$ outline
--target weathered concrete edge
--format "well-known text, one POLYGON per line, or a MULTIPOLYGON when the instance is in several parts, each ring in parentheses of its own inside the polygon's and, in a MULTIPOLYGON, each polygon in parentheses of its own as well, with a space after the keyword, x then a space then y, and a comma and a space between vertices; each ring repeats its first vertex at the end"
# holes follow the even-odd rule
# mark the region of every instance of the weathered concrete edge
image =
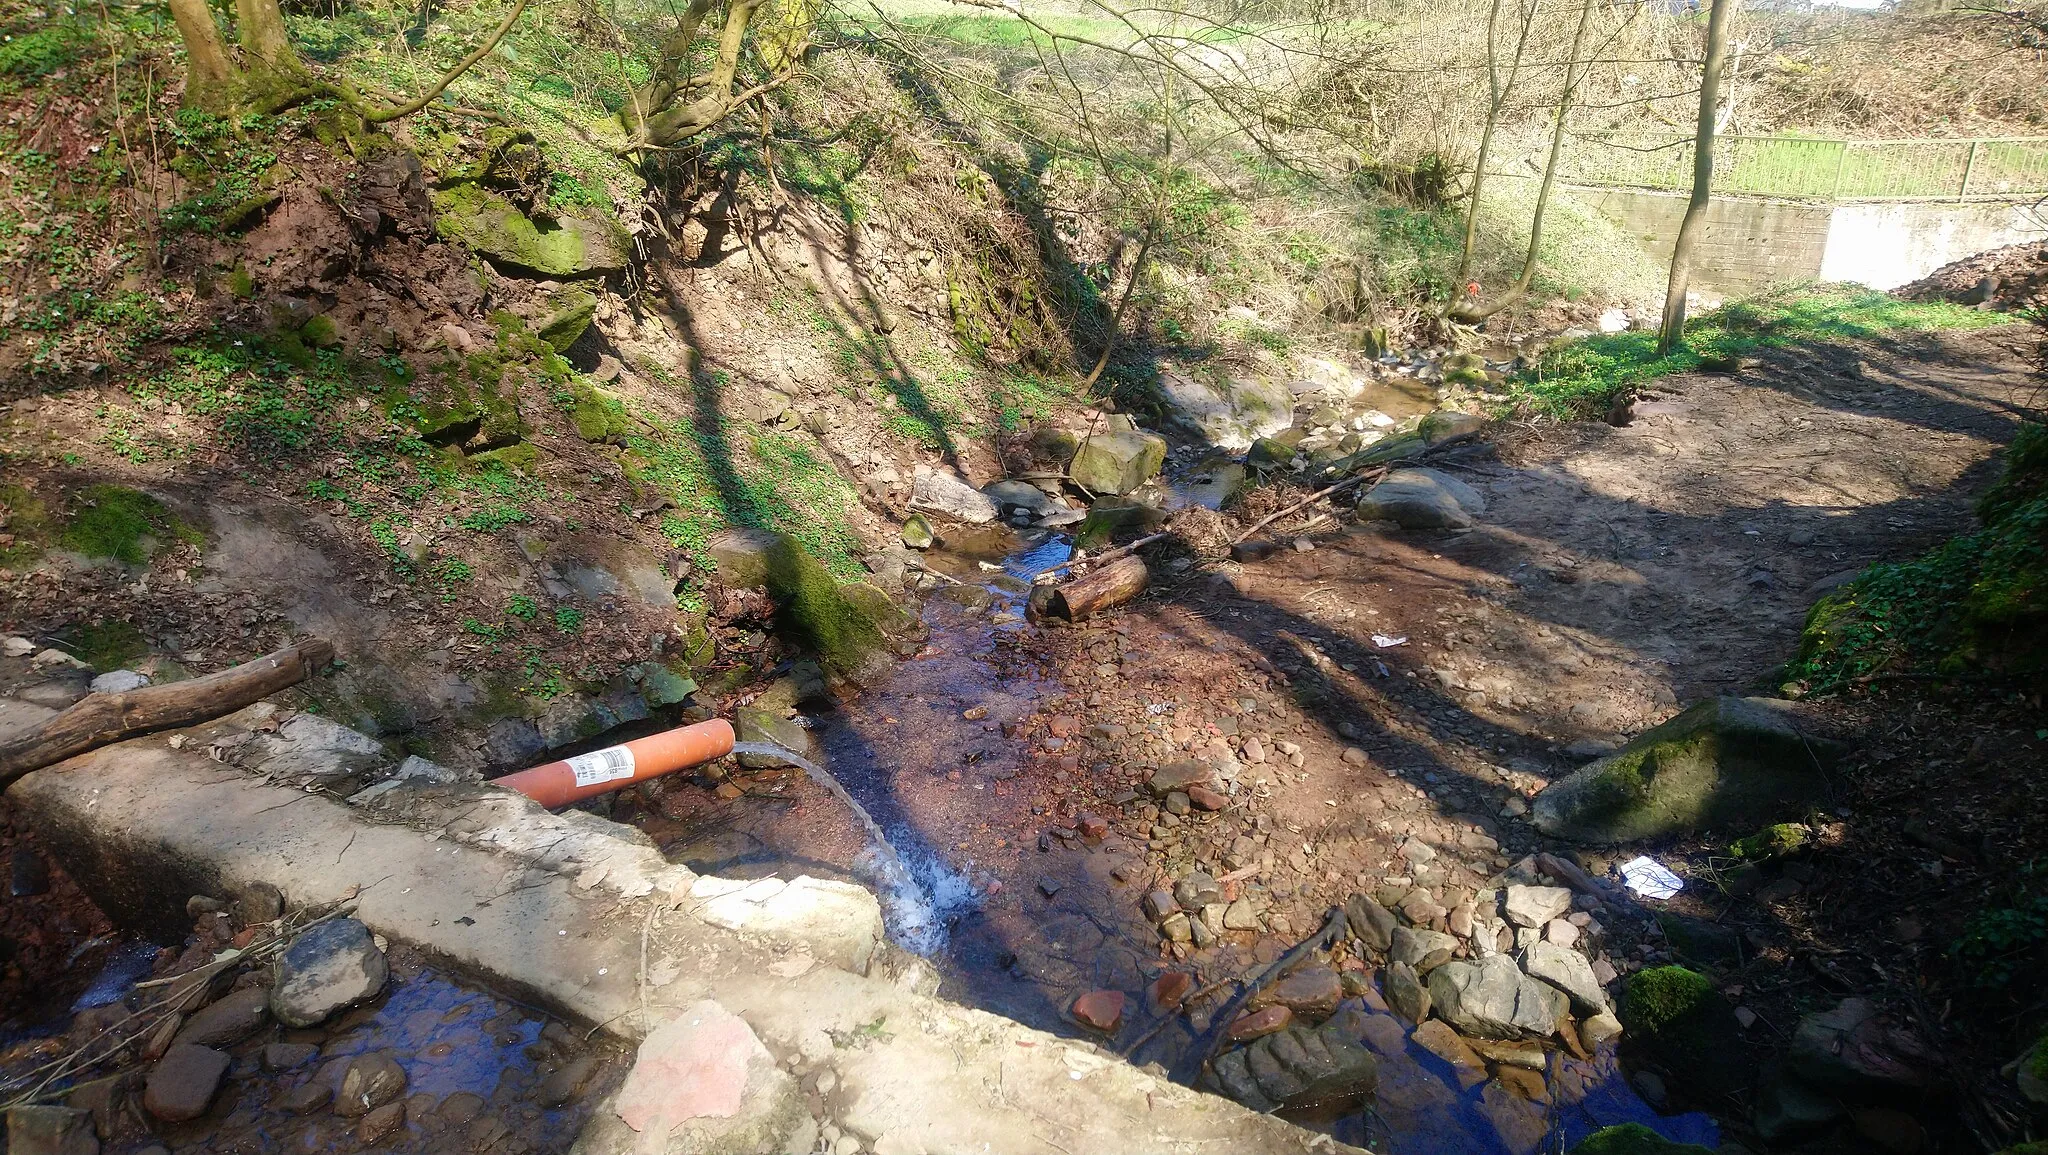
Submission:
MULTIPOLYGON (((488 842, 467 845, 446 833, 381 823, 318 795, 260 783, 197 754, 170 750, 160 736, 108 747, 25 777, 9 793, 33 817, 67 867, 112 907, 129 910, 261 880, 277 885, 294 904, 338 901, 356 890, 359 917, 378 932, 421 948, 566 1015, 635 1040, 667 1015, 708 997, 741 1014, 778 1056, 800 1074, 830 1066, 840 1077, 834 1113, 846 1127, 874 1140, 887 1133, 892 1150, 1015 1152, 1077 1151, 1258 1153, 1354 1150, 1325 1137, 1148 1075, 1098 1049, 841 969, 798 936, 767 937, 729 931, 703 922, 689 871, 668 867, 646 891, 632 870, 624 887, 606 885, 610 869, 586 866, 574 876, 488 842)), ((539 813, 569 834, 580 820, 539 813)), ((470 797, 471 810, 497 804, 470 797)))

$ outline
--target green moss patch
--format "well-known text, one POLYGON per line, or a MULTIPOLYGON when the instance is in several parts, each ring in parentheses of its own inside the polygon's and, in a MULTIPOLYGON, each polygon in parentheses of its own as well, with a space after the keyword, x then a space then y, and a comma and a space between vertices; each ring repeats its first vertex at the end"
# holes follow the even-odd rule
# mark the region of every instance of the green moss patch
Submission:
POLYGON ((64 547, 92 557, 110 557, 132 565, 143 564, 158 545, 174 538, 200 543, 204 536, 177 520, 160 501, 148 495, 125 487, 104 484, 93 486, 73 496, 72 513, 58 540, 64 547))
POLYGON ((136 626, 128 621, 113 621, 84 623, 61 629, 54 635, 64 648, 98 673, 121 668, 134 659, 147 653, 150 647, 136 626))
POLYGON ((42 554, 52 531, 48 508, 34 493, 18 483, 0 483, 0 534, 9 535, 12 540, 0 545, 0 566, 16 566, 32 561, 42 554))
POLYGON ((2003 478, 1979 502, 1980 529, 1959 536, 1914 560, 1876 565, 1812 607, 1803 631, 1799 651, 1786 673, 1816 693, 1830 692, 1857 680, 1890 674, 1963 674, 1982 669, 2018 676, 2048 671, 2048 425, 2023 426, 2008 451, 2003 478))
POLYGON ((1672 1142, 1643 1124, 1629 1123, 1604 1128, 1591 1134, 1571 1148, 1569 1155, 1712 1155, 1711 1149, 1697 1145, 1672 1142))

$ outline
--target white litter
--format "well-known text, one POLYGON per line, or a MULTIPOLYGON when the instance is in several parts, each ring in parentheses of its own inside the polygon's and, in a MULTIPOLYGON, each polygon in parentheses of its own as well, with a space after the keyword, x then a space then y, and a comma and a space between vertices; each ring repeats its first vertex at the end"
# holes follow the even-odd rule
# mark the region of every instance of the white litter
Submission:
POLYGON ((1658 899, 1669 899, 1680 891, 1684 885, 1683 880, 1669 869, 1647 856, 1640 856, 1619 868, 1628 888, 1647 898, 1658 899))
POLYGON ((1371 635, 1371 640, 1377 647, 1382 649, 1391 648, 1407 644, 1409 640, 1406 636, 1395 637, 1376 633, 1371 635))

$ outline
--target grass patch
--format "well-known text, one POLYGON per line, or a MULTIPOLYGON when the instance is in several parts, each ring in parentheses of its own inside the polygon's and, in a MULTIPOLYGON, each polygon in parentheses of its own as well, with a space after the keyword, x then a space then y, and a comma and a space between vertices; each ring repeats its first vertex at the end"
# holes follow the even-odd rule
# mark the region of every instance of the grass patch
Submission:
POLYGON ((1801 286, 1728 304, 1688 322, 1684 345, 1660 357, 1655 333, 1633 331, 1587 337, 1546 353, 1537 369, 1510 382, 1519 403, 1540 413, 1565 418, 1587 418, 1604 413, 1617 396, 1649 380, 1731 360, 1764 349, 1821 342, 1867 339, 1896 333, 1978 328, 2007 323, 2010 318, 1944 302, 1909 302, 1879 291, 1852 286, 1801 286))
POLYGON ((121 668, 130 661, 148 652, 149 646, 137 627, 130 622, 118 621, 90 622, 64 628, 57 632, 56 639, 77 658, 99 673, 121 668))
POLYGON ((41 555, 51 529, 49 510, 32 491, 17 483, 0 483, 0 529, 0 535, 7 535, 0 547, 0 566, 15 566, 32 561, 41 555))
POLYGON ((1890 673, 1961 675, 1982 667, 2019 676, 2048 669, 2048 527, 2048 426, 2033 423, 2020 430, 2008 452, 2004 477, 1978 504, 1982 528, 1954 538, 1917 559, 1873 566, 1852 582, 1817 603, 1809 613, 1798 655, 1787 668, 1787 677, 1807 684, 1813 693, 1827 693, 1859 679, 1890 673))
POLYGON ((202 543, 203 536, 174 517, 158 500, 136 490, 106 484, 91 486, 76 496, 74 511, 59 539, 61 545, 88 556, 113 558, 134 566, 145 563, 157 544, 173 539, 202 543))

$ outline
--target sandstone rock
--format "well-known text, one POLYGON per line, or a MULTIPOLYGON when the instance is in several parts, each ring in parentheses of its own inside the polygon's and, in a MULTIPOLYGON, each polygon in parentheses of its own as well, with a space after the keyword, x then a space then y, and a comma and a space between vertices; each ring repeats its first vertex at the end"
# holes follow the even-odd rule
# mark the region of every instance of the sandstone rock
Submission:
POLYGON ((1555 1032, 1569 1005, 1564 994, 1523 974, 1511 958, 1498 955, 1475 962, 1449 962, 1430 972, 1428 986, 1436 1014, 1463 1034, 1489 1038, 1513 1038, 1521 1035, 1546 1036, 1555 1032))
POLYGON ((1071 1009, 1074 1018, 1083 1025, 1107 1033, 1113 1033, 1120 1027, 1127 996, 1121 991, 1097 990, 1082 995, 1076 1000, 1071 1009))
POLYGON ((391 1102, 376 1108, 364 1114, 359 1121, 355 1131, 358 1141, 367 1145, 378 1143, 404 1125, 406 1114, 405 1103, 391 1102))
POLYGON ((1201 871, 1193 871, 1176 881, 1173 896, 1184 910, 1197 911, 1206 906, 1220 902, 1222 894, 1222 888, 1211 875, 1201 871))
POLYGON ((1369 489, 1359 500, 1358 511, 1361 520, 1391 520, 1407 529, 1452 529, 1469 527, 1486 509, 1483 497, 1463 482, 1437 470, 1422 468, 1404 468, 1392 472, 1369 489))
POLYGON ((537 223, 497 193, 470 182, 430 193, 435 210, 435 229, 442 237, 466 245, 508 271, 548 277, 575 278, 615 274, 627 268, 627 250, 622 231, 615 224, 562 215, 552 224, 537 223))
POLYGON ((1168 369, 1159 376, 1159 388, 1177 420, 1202 436, 1209 444, 1232 451, 1247 451, 1257 439, 1277 434, 1289 428, 1293 420, 1294 397, 1284 382, 1238 378, 1220 381, 1168 369))
POLYGON ((972 524, 985 524, 995 520, 999 514, 996 502, 951 472, 920 465, 913 471, 913 484, 910 504, 912 508, 972 524))
POLYGON ((1841 752, 1840 744, 1800 730, 1792 704, 1765 699, 1724 697, 1704 701, 1545 789, 1532 804, 1531 820, 1545 835, 1585 842, 1630 842, 1713 827, 1753 829, 1795 814, 1827 797, 1826 768, 1841 752))
POLYGON ((1566 993, 1578 1013, 1590 1015, 1609 1010, 1608 999, 1585 957, 1573 950, 1546 941, 1533 944, 1524 952, 1523 967, 1528 975, 1548 983, 1566 993))
POLYGON ((1883 1018, 1874 1004, 1863 998, 1846 998, 1829 1011, 1804 1015, 1796 1027, 1785 1071, 1818 1089, 1865 1101, 1889 1100, 1924 1093, 1936 1084, 1935 1058, 1915 1034, 1883 1018))
POLYGON ((374 1053, 359 1056, 351 1060, 343 1071, 334 1102, 335 1113, 346 1118, 360 1117, 380 1107, 396 1102, 404 1092, 407 1082, 403 1068, 389 1055, 374 1053))
POLYGON ((292 940, 275 962, 269 1000, 270 1012, 289 1028, 314 1026, 335 1012, 374 996, 381 990, 387 976, 387 964, 366 926, 354 919, 342 918, 315 925, 292 940))
POLYGON ((1151 1005, 1157 1012, 1164 1013, 1177 1009, 1195 987, 1195 976, 1183 971, 1166 971, 1160 975, 1149 985, 1147 993, 1151 1005))
POLYGON ((1432 1019, 1419 1024, 1411 1036, 1414 1042, 1450 1065, 1461 1086, 1469 1088, 1486 1079, 1486 1065, 1465 1039, 1460 1036, 1442 1020, 1432 1019))
POLYGON ((68 1107, 37 1105, 22 1105, 8 1109, 6 1122, 7 1150, 10 1155, 99 1155, 100 1143, 95 1133, 92 1112, 68 1107))
POLYGON ((1431 1006, 1428 990, 1411 966, 1406 963, 1396 962, 1389 964, 1384 973, 1385 998, 1389 1008, 1412 1024, 1421 1024, 1428 1018, 1431 1006))
POLYGON ((1231 1023, 1226 1033, 1230 1041, 1243 1042, 1276 1032, 1289 1026, 1294 1018, 1291 1010, 1285 1006, 1273 1005, 1241 1015, 1231 1023))
POLYGON ((1396 921, 1392 913, 1368 896, 1354 892, 1345 901, 1344 907, 1350 933, 1370 948, 1384 952, 1390 949, 1396 921))
POLYGON ((1579 1023, 1579 1037, 1582 1045, 1587 1052, 1596 1053, 1601 1045, 1620 1036, 1624 1032, 1620 1021, 1611 1011, 1588 1016, 1579 1023))
POLYGON ((1569 888, 1513 884, 1506 888, 1503 903, 1503 911, 1511 923, 1524 927, 1539 927, 1569 911, 1572 899, 1569 888))
POLYGON ((1136 431, 1095 434, 1084 439, 1069 466, 1069 477, 1090 494, 1123 496, 1136 490, 1158 473, 1164 461, 1166 440, 1154 434, 1136 431))
POLYGON ((1341 982, 1335 970, 1327 966, 1316 965, 1298 969, 1262 989, 1246 1004, 1253 1009, 1276 1005, 1285 1006, 1298 1018, 1319 1021, 1333 1013, 1344 996, 1341 982))
POLYGON ((1177 791, 1184 793, 1188 787, 1196 785, 1212 785, 1215 774, 1214 767, 1204 761, 1186 760, 1167 764, 1156 771, 1148 781, 1148 789, 1156 796, 1162 798, 1177 791))
POLYGON ((1222 810, 1228 803, 1228 799, 1223 795, 1203 785, 1195 784, 1187 788, 1186 795, 1195 808, 1203 811, 1212 812, 1222 810))
POLYGON ((261 987, 250 987, 233 991, 189 1016, 172 1042, 219 1048, 229 1047, 248 1037, 261 1028, 267 1016, 268 990, 261 987))
POLYGON ((1436 931, 1397 926, 1392 932, 1389 960, 1413 967, 1418 974, 1425 974, 1447 962, 1457 950, 1458 940, 1451 935, 1436 931))
POLYGON ((1425 415, 1418 427, 1418 432, 1426 443, 1434 445, 1458 436, 1477 433, 1485 428, 1486 420, 1482 415, 1450 410, 1438 410, 1425 415))
POLYGON ((1156 923, 1181 910, 1170 891, 1156 890, 1147 895, 1141 904, 1147 918, 1156 923))
POLYGON ((1377 1064, 1372 1055, 1359 1041, 1368 1034, 1368 1018, 1354 1011, 1341 1011, 1333 1020, 1313 1029, 1295 1025, 1257 1039, 1250 1046, 1229 1052, 1212 1064, 1208 1083, 1255 1110, 1266 1111, 1281 1106, 1324 1102, 1370 1092, 1377 1083, 1377 1064))
POLYGON ((145 1081, 144 1107, 153 1116, 166 1122, 179 1122, 197 1118, 205 1112, 231 1062, 230 1056, 225 1052, 191 1044, 173 1045, 151 1069, 145 1081))
MULTIPOLYGON (((796 1080, 782 1069, 744 1021, 718 1004, 707 1000, 694 1004, 654 1030, 641 1042, 633 1069, 612 1099, 597 1111, 576 1142, 577 1155, 750 1155, 787 1150, 812 1123, 796 1080)), ((802 1139, 798 1148, 809 1151, 812 1141, 802 1139)))

